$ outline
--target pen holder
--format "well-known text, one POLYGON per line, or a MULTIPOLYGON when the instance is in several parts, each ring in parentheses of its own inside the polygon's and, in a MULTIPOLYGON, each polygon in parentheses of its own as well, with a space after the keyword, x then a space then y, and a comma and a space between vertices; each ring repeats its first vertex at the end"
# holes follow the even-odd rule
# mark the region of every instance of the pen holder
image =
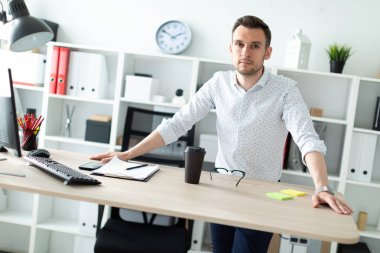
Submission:
POLYGON ((37 136, 39 132, 39 130, 33 130, 35 131, 28 129, 24 129, 23 132, 23 137, 22 141, 21 148, 26 151, 29 151, 37 149, 37 136))

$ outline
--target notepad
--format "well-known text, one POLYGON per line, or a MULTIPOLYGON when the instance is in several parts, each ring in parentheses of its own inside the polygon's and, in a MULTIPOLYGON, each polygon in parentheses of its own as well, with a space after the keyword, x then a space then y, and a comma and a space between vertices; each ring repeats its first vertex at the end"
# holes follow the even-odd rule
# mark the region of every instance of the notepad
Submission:
POLYGON ((94 170, 91 174, 104 176, 135 180, 142 181, 146 181, 159 170, 159 165, 149 165, 141 167, 134 169, 127 169, 138 165, 138 163, 128 162, 123 161, 116 157, 113 158, 113 159, 98 169, 94 170))
POLYGON ((305 192, 300 191, 296 190, 290 189, 287 189, 279 191, 284 194, 297 197, 305 196, 308 194, 305 192))
POLYGON ((293 199, 293 197, 279 192, 269 192, 265 194, 267 195, 266 196, 274 199, 281 200, 289 200, 293 199))

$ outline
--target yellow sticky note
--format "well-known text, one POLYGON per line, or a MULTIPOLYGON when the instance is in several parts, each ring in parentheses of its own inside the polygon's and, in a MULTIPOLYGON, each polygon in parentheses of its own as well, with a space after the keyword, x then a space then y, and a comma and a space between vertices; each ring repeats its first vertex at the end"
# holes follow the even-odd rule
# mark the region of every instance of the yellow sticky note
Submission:
POLYGON ((265 194, 267 195, 265 196, 279 200, 289 200, 293 199, 293 197, 279 192, 269 192, 265 194))
POLYGON ((287 195, 299 197, 308 195, 305 193, 307 192, 297 191, 299 190, 288 189, 284 189, 286 190, 281 190, 280 192, 285 194, 287 195))

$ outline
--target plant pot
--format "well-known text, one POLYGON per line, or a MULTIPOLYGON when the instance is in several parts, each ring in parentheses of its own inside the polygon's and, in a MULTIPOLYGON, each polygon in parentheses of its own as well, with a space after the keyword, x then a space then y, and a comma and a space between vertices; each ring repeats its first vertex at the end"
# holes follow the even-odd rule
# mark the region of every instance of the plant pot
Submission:
POLYGON ((335 73, 342 73, 345 63, 345 61, 338 61, 332 60, 334 61, 330 61, 330 72, 335 73))

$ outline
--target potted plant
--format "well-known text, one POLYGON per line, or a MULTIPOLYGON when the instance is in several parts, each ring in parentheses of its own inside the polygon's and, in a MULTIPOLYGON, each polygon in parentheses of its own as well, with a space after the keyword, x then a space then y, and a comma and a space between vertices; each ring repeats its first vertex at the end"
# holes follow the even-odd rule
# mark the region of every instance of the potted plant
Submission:
POLYGON ((344 45, 340 45, 335 43, 330 45, 329 46, 326 50, 329 56, 330 60, 330 72, 337 73, 342 73, 344 65, 347 60, 352 54, 352 48, 348 46, 344 45))

